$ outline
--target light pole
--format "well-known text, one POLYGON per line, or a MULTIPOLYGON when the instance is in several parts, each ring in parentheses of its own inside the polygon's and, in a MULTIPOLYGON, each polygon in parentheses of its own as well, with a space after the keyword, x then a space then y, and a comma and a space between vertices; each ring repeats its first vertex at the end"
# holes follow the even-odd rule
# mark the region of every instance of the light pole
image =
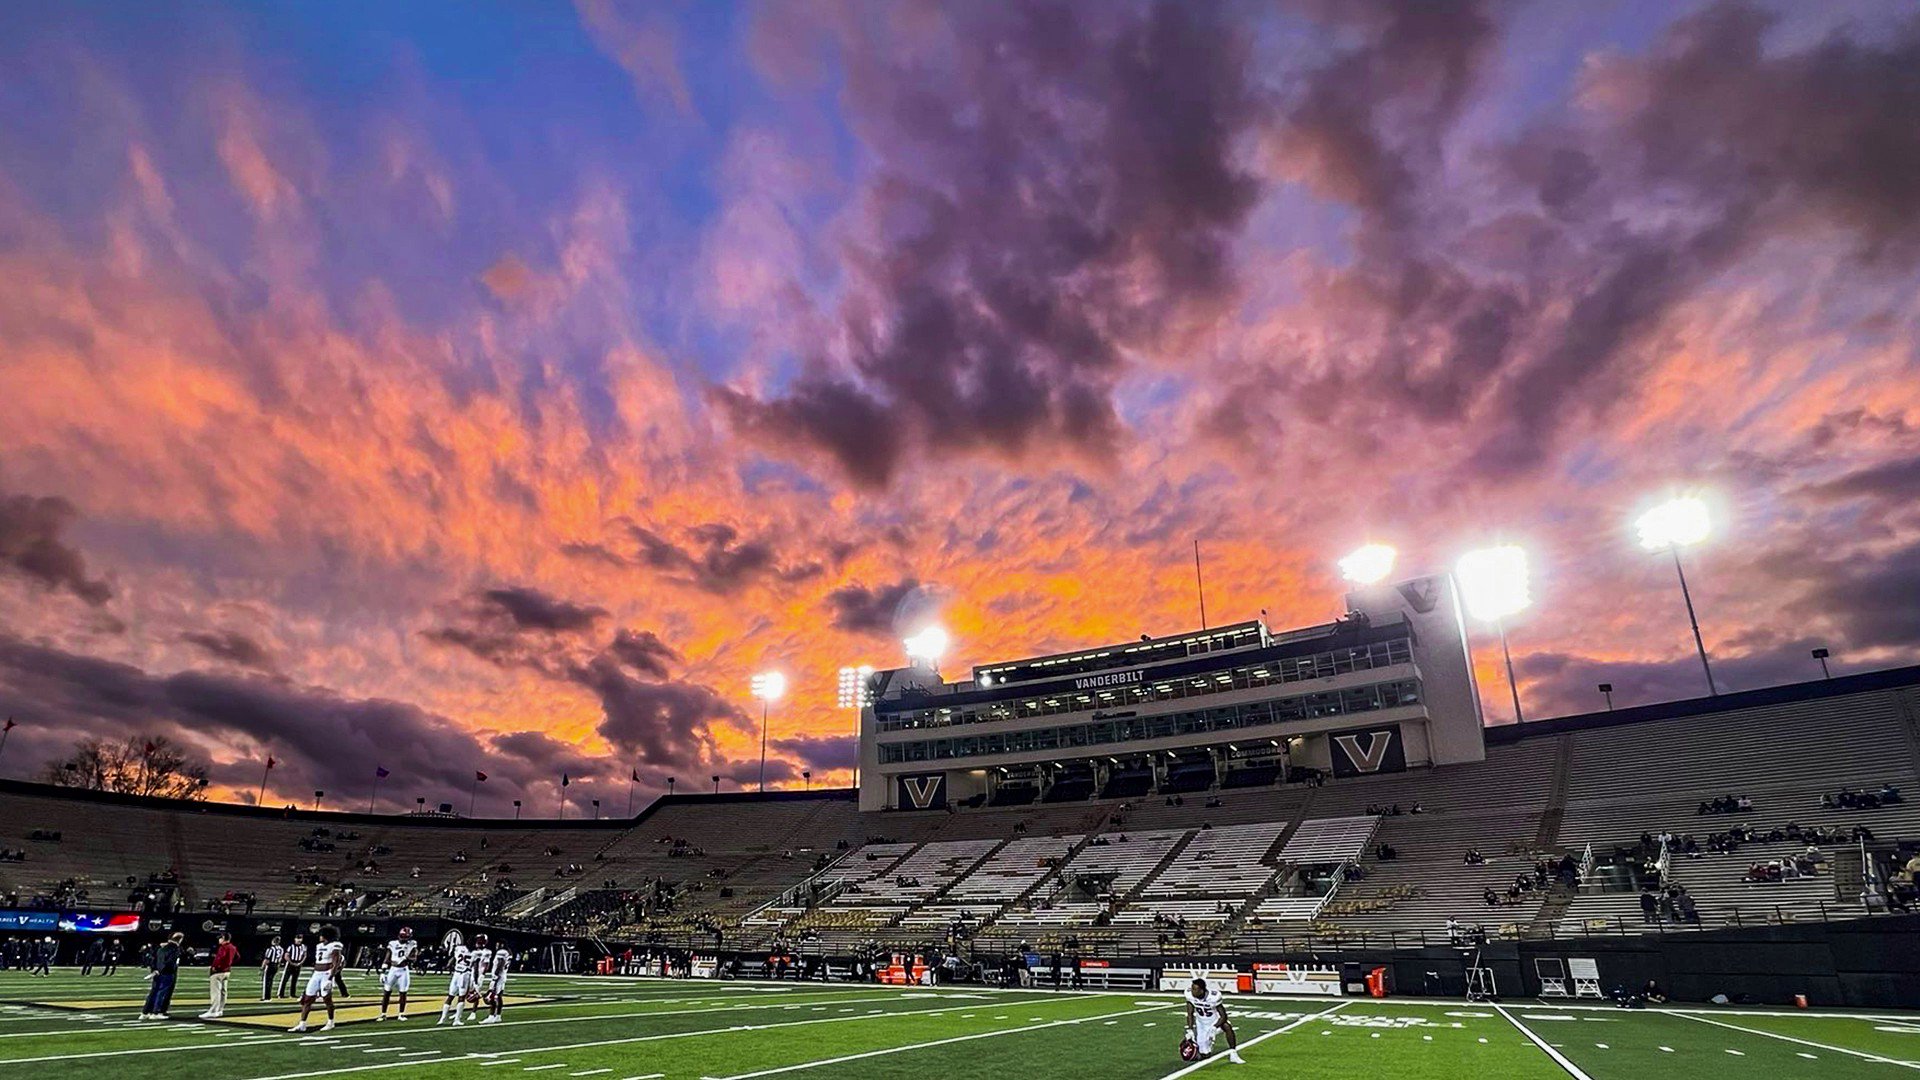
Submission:
POLYGON ((1635 522, 1642 547, 1654 551, 1666 549, 1671 553, 1686 607, 1693 636, 1711 696, 1717 696, 1718 691, 1708 658, 1680 556, 1680 548, 1704 542, 1710 531, 1710 517, 1706 503, 1697 496, 1677 496, 1645 512, 1635 522))
POLYGON ((845 666, 839 669, 836 700, 838 708, 851 710, 855 717, 855 759, 853 769, 853 788, 859 789, 860 749, 864 711, 871 703, 871 694, 868 681, 875 671, 872 665, 845 666))
POLYGON ((1599 691, 1605 696, 1606 704, 1608 711, 1613 711, 1614 706, 1612 698, 1613 686, 1610 682, 1603 682, 1598 684, 1599 691))
POLYGON ((719 794, 721 777, 718 775, 714 775, 710 777, 713 784, 715 795, 719 794))
POLYGON ((1506 619, 1531 605, 1528 559, 1524 550, 1514 545, 1502 545, 1469 552, 1458 561, 1455 573, 1469 614, 1482 621, 1493 623, 1500 636, 1516 723, 1524 719, 1504 623, 1506 619))
POLYGON ((761 730, 761 749, 758 790, 765 792, 766 765, 768 742, 768 717, 771 702, 781 697, 786 687, 786 677, 776 670, 753 675, 750 682, 751 694, 762 701, 763 711, 761 730))
POLYGON ((810 791, 810 787, 811 773, 810 769, 802 769, 804 790, 810 791))
POLYGON ((673 795, 676 782, 676 778, 670 776, 667 780, 668 793, 669 797, 673 795))
POLYGON ((1830 653, 1826 647, 1819 647, 1811 650, 1811 655, 1819 662, 1824 679, 1830 680, 1832 676, 1828 664, 1830 653))

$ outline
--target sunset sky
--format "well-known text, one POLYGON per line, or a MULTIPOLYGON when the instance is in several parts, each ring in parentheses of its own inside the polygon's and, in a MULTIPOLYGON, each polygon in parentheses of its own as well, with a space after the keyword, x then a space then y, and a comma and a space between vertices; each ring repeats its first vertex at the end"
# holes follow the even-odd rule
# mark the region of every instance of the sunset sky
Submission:
MULTIPOLYGON (((0 713, 15 717, 0 776, 31 777, 78 737, 166 733, 211 762, 218 797, 251 800, 267 753, 277 758, 267 801, 363 806, 377 766, 387 808, 464 798, 481 768, 480 813, 555 813, 562 771, 577 807, 681 785, 753 782, 759 747, 750 673, 782 669, 793 689, 772 711, 774 781, 846 782, 853 720, 833 707, 839 665, 898 663, 901 622, 938 614, 955 638, 947 668, 1197 627, 1191 542, 1203 545, 1210 619, 1311 625, 1342 610, 1335 558, 1367 539, 1398 545, 1404 573, 1442 569, 1473 545, 1510 540, 1533 554, 1536 605, 1508 626, 1530 715, 1595 709, 1601 679, 1628 705, 1703 691, 1670 561, 1637 549, 1629 522, 1650 499, 1684 488, 1711 494, 1717 535, 1686 558, 1715 672, 1734 690, 1818 676, 1809 648, 1830 646, 1837 673, 1920 661, 1920 20, 1911 3, 940 2, 347 2, 0 5, 0 713)), ((1491 720, 1510 717, 1494 638, 1474 638, 1491 720)))

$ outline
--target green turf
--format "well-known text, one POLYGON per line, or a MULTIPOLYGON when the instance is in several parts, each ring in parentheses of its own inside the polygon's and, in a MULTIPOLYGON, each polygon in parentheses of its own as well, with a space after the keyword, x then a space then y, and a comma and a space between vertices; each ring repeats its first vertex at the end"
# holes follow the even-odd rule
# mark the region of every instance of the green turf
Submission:
MULTIPOLYGON (((513 992, 547 1000, 515 1006, 498 1026, 434 1027, 440 977, 421 978, 409 1023, 348 1023, 325 1035, 293 1036, 274 1027, 189 1020, 205 1006, 204 976, 188 972, 168 1023, 140 1023, 136 1017, 146 985, 137 972, 106 979, 63 973, 41 980, 6 971, 0 981, 0 1076, 284 1080, 331 1076, 654 1077, 664 1080, 878 1077, 1002 1080, 1035 1075, 1155 1079, 1183 1075, 1400 1080, 1522 1080, 1574 1076, 1613 1080, 1658 1076, 1779 1080, 1910 1075, 1920 1068, 1920 1017, 1725 1010, 1624 1011, 1509 1002, 1501 1006, 1361 1000, 1237 998, 1230 1005, 1248 1064, 1236 1067, 1219 1055, 1195 1069, 1177 1059, 1182 1013, 1171 994, 1002 992, 971 988, 909 989, 868 986, 516 977, 513 992)), ((285 1014, 290 1004, 253 1002, 241 991, 228 1008, 233 1021, 285 1014)), ((372 981, 361 976, 348 1006, 363 1006, 377 997, 372 981)))

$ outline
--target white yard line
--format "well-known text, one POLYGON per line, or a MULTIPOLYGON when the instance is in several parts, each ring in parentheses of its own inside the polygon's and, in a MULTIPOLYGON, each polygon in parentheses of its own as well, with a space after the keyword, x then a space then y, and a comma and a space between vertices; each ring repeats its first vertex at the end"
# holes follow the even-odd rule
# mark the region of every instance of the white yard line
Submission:
MULTIPOLYGON (((291 1042, 277 1036, 264 1034, 247 1040, 212 1041, 180 1045, 8 1059, 0 1058, 0 1068, 19 1064, 224 1048, 234 1046, 258 1045, 263 1042, 291 1042)), ((526 1027, 540 1025, 605 1021, 639 1017, 680 1016, 722 1011, 718 1005, 698 1008, 671 1010, 648 1010, 600 1013, 579 1016, 524 1020, 507 1020, 502 1026, 526 1027)), ((731 999, 723 1011, 761 1010, 782 1007, 790 1002, 731 999)), ((375 1038, 382 1035, 397 1036, 413 1031, 433 1030, 441 1025, 429 1025, 407 1030, 396 1025, 390 1028, 384 1026, 355 1033, 355 1038, 375 1038)), ((906 1000, 895 994, 879 997, 839 1000, 856 1001, 899 1001, 906 1000)), ((1060 1000, 1076 1000, 1095 995, 1072 995, 1060 1000)), ((194 1031, 207 1030, 195 1024, 183 1029, 194 1031)), ((907 1015, 903 1013, 884 1013, 881 1015, 907 1015)))
MULTIPOLYGON (((645 1043, 749 1031, 773 1030, 825 1024, 938 1015, 955 1012, 972 1006, 958 1005, 942 1009, 897 1011, 873 1015, 838 1016, 755 1025, 744 1025, 581 1042, 542 1047, 522 1047, 490 1053, 473 1052, 461 1057, 442 1058, 441 1063, 470 1059, 483 1068, 492 1062, 480 1059, 512 1057, 516 1062, 525 1056, 563 1051, 645 1043)), ((251 1080, 306 1080, 310 1078, 384 1069, 419 1064, 415 1062, 390 1061, 338 1068, 314 1070, 257 1077, 251 1080)), ((1104 995, 1088 994, 1059 1000, 1082 1000, 1104 995)))
POLYGON ((1024 1033, 1058 1027, 1075 1025, 1167 1009, 1172 1005, 1156 1005, 1149 1007, 1079 1018, 1066 1019, 934 1040, 817 1060, 798 1064, 720 1077, 706 1077, 702 1080, 743 1080, 845 1063, 935 1047, 1024 1033))
MULTIPOLYGON (((1338 1011, 1351 1002, 1342 1001, 1320 1011, 1295 1019, 1280 1027, 1253 1037, 1243 1044, 1239 1049, 1248 1049, 1268 1039, 1285 1033, 1311 1021, 1338 1011)), ((1225 1055, 1217 1053, 1209 1057, 1194 1063, 1167 1075, 1161 1080, 1177 1080, 1217 1061, 1225 1059, 1225 1055)))
POLYGON ((1543 1040, 1536 1034, 1508 1011, 1504 1005, 1495 1004, 1494 1009, 1524 1035, 1532 1043, 1546 1054, 1575 1080, 1591 1080, 1593 1079, 1557 1049, 1543 1040))
POLYGON ((1723 1028, 1766 1037, 1800 1045, 1845 1054, 1880 1063, 1893 1064, 1911 1069, 1920 1069, 1920 1062, 1907 1061, 1843 1047, 1802 1039, 1764 1030, 1737 1025, 1686 1012, 1676 1012, 1673 1014, 1695 1021, 1723 1028))

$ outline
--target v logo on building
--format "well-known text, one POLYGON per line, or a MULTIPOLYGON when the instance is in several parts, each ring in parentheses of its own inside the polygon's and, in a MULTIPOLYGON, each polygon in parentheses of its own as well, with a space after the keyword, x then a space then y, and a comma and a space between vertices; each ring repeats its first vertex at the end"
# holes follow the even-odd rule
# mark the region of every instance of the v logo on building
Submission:
POLYGON ((1367 775, 1382 772, 1400 772, 1406 768, 1405 752, 1398 743, 1398 728, 1388 728, 1348 733, 1334 736, 1333 741, 1339 750, 1334 762, 1336 775, 1367 775))
POLYGON ((933 809, 944 802, 944 774, 928 774, 913 776, 902 776, 899 781, 901 793, 905 802, 916 809, 933 809))

